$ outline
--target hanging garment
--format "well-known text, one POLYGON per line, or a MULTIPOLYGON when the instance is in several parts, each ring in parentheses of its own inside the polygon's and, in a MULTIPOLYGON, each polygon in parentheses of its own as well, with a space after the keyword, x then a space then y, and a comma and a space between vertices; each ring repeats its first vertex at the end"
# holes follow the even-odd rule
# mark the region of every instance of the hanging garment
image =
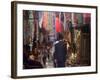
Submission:
POLYGON ((61 32, 61 25, 58 17, 57 16, 55 20, 56 32, 61 32))

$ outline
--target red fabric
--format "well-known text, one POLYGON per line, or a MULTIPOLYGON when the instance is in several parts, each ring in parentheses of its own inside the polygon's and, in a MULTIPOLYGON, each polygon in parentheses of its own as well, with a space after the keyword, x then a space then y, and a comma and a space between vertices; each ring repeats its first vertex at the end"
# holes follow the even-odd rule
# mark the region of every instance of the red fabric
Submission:
POLYGON ((56 32, 61 32, 61 25, 58 17, 56 17, 55 21, 56 19, 55 24, 56 28, 56 32))

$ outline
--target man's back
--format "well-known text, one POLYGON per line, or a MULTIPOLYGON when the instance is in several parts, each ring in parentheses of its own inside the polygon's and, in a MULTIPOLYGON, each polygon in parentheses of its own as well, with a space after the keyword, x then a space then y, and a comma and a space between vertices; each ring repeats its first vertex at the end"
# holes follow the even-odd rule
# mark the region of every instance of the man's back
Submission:
POLYGON ((59 41, 56 45, 55 43, 55 59, 57 59, 59 61, 65 61, 66 59, 66 53, 67 55, 66 47, 63 41, 59 41))

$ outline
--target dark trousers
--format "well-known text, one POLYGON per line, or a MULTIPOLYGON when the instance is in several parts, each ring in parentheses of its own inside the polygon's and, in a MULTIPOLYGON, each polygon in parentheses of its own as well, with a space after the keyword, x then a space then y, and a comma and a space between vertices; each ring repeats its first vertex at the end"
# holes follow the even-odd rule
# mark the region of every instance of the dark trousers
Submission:
POLYGON ((65 67, 65 62, 63 61, 57 61, 57 67, 65 67))
POLYGON ((43 64, 46 65, 46 56, 44 56, 43 59, 43 64))

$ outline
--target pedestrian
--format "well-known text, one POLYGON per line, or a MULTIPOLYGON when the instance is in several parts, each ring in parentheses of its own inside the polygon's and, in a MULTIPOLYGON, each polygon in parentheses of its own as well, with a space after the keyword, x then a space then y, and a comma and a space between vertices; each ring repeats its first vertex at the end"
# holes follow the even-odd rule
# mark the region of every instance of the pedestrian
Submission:
POLYGON ((46 66, 47 55, 47 51, 45 46, 43 44, 42 55, 42 61, 45 68, 46 66))
POLYGON ((57 36, 57 40, 55 44, 55 48, 54 57, 54 63, 56 63, 56 67, 65 67, 66 56, 67 54, 67 49, 65 44, 63 40, 63 35, 60 33, 58 33, 57 36))

